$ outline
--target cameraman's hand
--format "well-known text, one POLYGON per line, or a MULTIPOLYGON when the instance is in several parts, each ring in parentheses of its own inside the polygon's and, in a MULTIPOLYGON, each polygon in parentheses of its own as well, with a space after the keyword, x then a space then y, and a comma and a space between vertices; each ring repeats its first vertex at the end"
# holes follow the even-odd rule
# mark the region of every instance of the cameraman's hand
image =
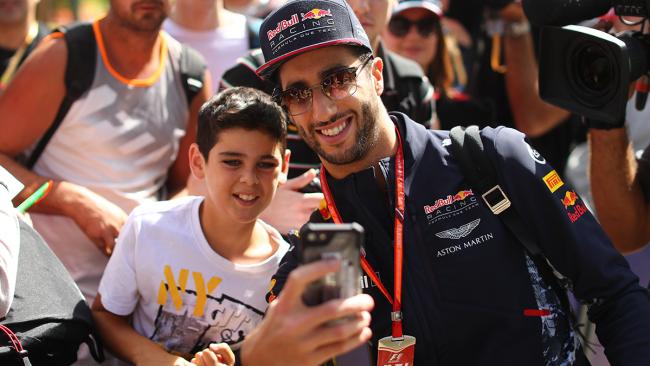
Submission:
POLYGON ((242 364, 246 366, 314 366, 319 365, 335 356, 349 351, 365 343, 371 338, 370 321, 370 311, 375 304, 369 295, 359 295, 346 299, 331 300, 320 305, 312 307, 304 306, 301 296, 308 284, 339 268, 339 262, 323 261, 301 266, 292 271, 280 296, 271 303, 261 324, 244 339, 240 355, 242 364), (343 317, 352 317, 350 321, 335 325, 326 325, 327 322, 343 317))
POLYGON ((324 197, 322 193, 302 193, 298 191, 307 185, 314 179, 317 174, 315 170, 311 169, 297 177, 290 179, 285 183, 280 185, 271 203, 261 215, 262 220, 274 227, 284 235, 293 229, 299 229, 302 225, 308 221, 309 217, 314 210, 318 208, 319 204, 324 197))

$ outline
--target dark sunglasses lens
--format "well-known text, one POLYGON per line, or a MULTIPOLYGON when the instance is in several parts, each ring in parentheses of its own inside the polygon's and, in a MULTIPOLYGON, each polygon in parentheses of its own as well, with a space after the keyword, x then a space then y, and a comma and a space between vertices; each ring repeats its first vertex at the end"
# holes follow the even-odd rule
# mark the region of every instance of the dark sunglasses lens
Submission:
POLYGON ((435 24, 436 21, 434 19, 430 18, 431 19, 424 19, 417 22, 417 30, 419 34, 423 37, 427 37, 431 35, 433 33, 435 24))
POLYGON ((407 34, 409 30, 411 25, 410 21, 404 18, 398 17, 393 17, 389 22, 388 29, 391 33, 397 37, 403 37, 407 34))

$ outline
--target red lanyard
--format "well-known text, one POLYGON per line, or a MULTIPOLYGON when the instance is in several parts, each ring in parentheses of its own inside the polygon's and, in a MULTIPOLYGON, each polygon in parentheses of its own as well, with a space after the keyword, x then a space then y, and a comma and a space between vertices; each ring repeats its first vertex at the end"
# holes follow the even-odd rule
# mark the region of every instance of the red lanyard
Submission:
MULTIPOLYGON (((360 258, 361 266, 364 271, 378 287, 382 293, 392 305, 392 311, 391 315, 392 325, 392 337, 398 339, 403 338, 401 305, 402 293, 403 241, 403 225, 405 206, 404 179, 404 159, 400 134, 396 127, 398 146, 395 159, 395 178, 396 182, 395 191, 394 239, 394 293, 395 297, 394 301, 390 294, 385 287, 363 254, 360 258)), ((326 179, 326 173, 320 176, 322 187, 328 209, 335 223, 343 223, 342 217, 338 211, 326 179)))

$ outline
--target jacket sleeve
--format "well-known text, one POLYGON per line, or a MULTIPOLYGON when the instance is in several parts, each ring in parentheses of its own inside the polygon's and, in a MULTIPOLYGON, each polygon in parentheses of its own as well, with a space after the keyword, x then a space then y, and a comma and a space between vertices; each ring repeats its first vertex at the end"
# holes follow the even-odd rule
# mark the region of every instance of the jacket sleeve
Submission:
POLYGON ((588 317, 596 324, 596 332, 610 362, 614 365, 646 365, 650 357, 650 304, 645 289, 640 286, 637 278, 631 271, 626 261, 613 247, 610 241, 580 197, 526 141, 524 135, 512 129, 500 127, 496 129, 487 128, 483 130, 485 148, 497 168, 499 177, 512 203, 551 264, 561 273, 569 279, 574 295, 581 301, 589 305, 588 317))

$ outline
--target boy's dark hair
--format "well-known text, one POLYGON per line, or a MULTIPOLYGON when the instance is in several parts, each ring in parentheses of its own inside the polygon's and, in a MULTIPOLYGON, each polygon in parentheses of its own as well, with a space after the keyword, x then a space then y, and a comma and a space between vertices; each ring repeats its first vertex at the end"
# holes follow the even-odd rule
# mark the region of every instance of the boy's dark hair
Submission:
POLYGON ((259 90, 247 87, 233 87, 219 93, 214 96, 201 107, 199 111, 196 143, 206 162, 210 151, 218 141, 219 136, 222 131, 233 128, 242 128, 246 130, 256 130, 266 133, 280 143, 284 151, 286 147, 287 123, 286 116, 281 107, 275 103, 269 95, 259 90))

